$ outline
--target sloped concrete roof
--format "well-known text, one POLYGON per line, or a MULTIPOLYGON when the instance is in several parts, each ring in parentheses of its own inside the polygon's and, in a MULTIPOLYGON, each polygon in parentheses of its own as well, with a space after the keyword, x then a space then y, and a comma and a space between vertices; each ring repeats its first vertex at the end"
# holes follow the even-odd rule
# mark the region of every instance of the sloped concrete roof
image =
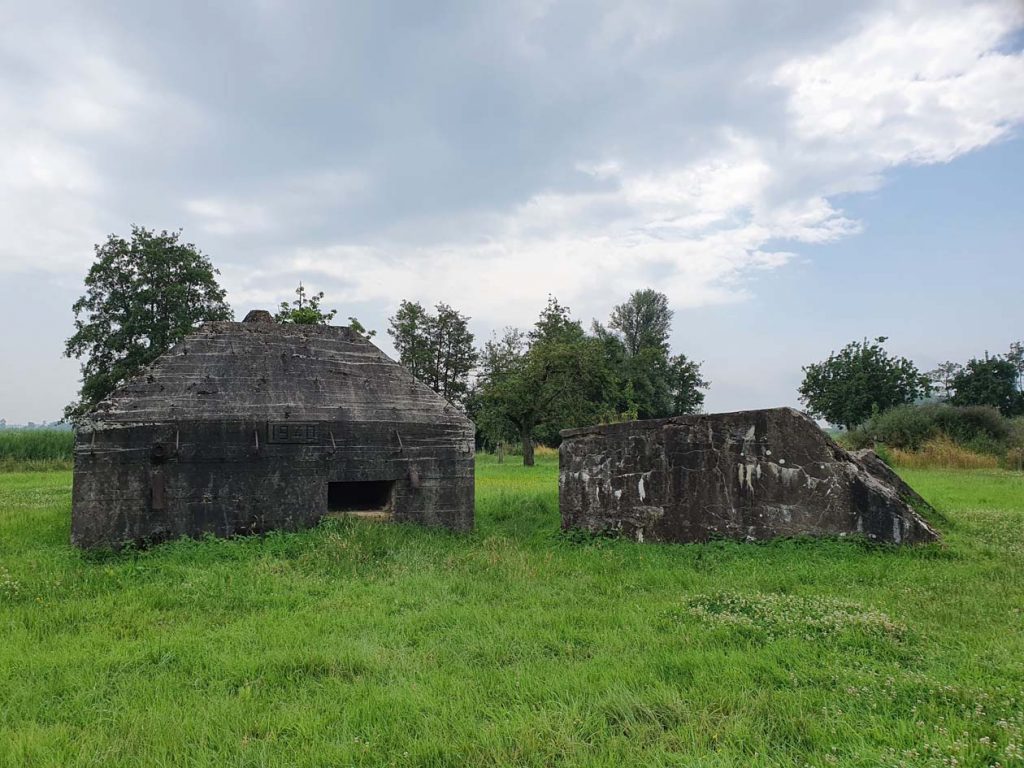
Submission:
POLYGON ((470 420, 367 340, 345 327, 282 324, 262 322, 209 322, 174 347, 96 407, 88 419, 98 427, 111 422, 122 424, 187 420, 221 420, 233 417, 362 422, 389 421, 466 425, 470 420))

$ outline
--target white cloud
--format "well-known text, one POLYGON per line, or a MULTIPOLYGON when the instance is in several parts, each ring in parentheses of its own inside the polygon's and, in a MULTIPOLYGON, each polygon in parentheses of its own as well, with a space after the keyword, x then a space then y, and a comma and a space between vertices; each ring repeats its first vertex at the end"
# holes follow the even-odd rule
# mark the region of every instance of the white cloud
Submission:
MULTIPOLYGON (((682 162, 669 147, 662 167, 634 162, 628 154, 565 159, 565 165, 593 179, 593 186, 580 190, 544 189, 499 215, 466 217, 465 236, 414 245, 381 237, 329 246, 296 248, 279 266, 280 273, 317 273, 338 282, 338 301, 394 302, 400 297, 449 301, 494 325, 529 322, 549 290, 582 312, 602 312, 632 287, 650 283, 666 291, 677 308, 735 301, 749 295, 748 278, 762 270, 779 268, 792 258, 791 246, 780 250, 778 243, 824 243, 859 232, 861 224, 844 216, 829 199, 838 194, 868 190, 881 183, 887 170, 900 165, 944 162, 1005 137, 1024 120, 1024 55, 999 48, 1024 21, 1016 4, 945 5, 907 3, 867 16, 846 38, 822 49, 779 62, 766 74, 750 74, 744 81, 760 89, 766 102, 781 91, 785 106, 780 123, 734 123, 709 128, 703 152, 682 162)), ((630 15, 625 34, 634 46, 642 43, 641 26, 655 16, 647 11, 630 15)), ((607 44, 608 26, 604 26, 597 43, 607 44)), ((667 25, 654 34, 660 42, 670 30, 667 25)))
POLYGON ((254 203, 248 203, 222 198, 197 198, 186 202, 184 206, 186 211, 197 219, 204 230, 211 233, 229 236, 242 233, 258 233, 266 231, 276 225, 265 205, 254 203))
MULTIPOLYGON (((790 262, 801 243, 825 243, 857 233, 861 226, 839 210, 836 195, 876 188, 890 169, 903 164, 944 162, 1010 135, 1024 119, 1024 55, 1001 47, 1024 22, 1019 3, 882 3, 832 26, 846 34, 795 50, 760 37, 706 43, 707 63, 671 57, 706 16, 716 16, 709 30, 720 35, 728 18, 743 18, 745 8, 708 5, 699 13, 652 2, 606 8, 560 49, 555 5, 543 3, 508 9, 501 30, 470 22, 472 57, 489 55, 480 38, 490 34, 499 53, 481 96, 506 98, 509 119, 571 120, 561 101, 601 104, 532 178, 500 163, 503 146, 493 145, 494 166, 479 169, 516 191, 499 202, 477 200, 444 171, 462 157, 466 137, 486 146, 492 136, 453 133, 499 107, 489 102, 454 116, 418 101, 391 112, 395 94, 353 91, 366 72, 318 55, 317 82, 338 89, 300 119, 287 119, 293 104, 276 105, 259 89, 280 83, 279 62, 286 58, 297 82, 308 74, 292 54, 311 45, 280 18, 290 7, 267 10, 250 34, 273 34, 268 76, 251 84, 257 107, 228 93, 202 110, 94 30, 80 36, 72 18, 67 27, 28 37, 9 24, 0 31, 0 50, 32 78, 0 78, 0 142, 12 149, 0 161, 0 225, 17 236, 0 249, 0 268, 62 270, 81 263, 104 228, 125 229, 137 208, 115 188, 126 172, 146 178, 147 167, 111 170, 113 155, 134 141, 163 163, 157 194, 180 193, 150 203, 210 235, 234 300, 259 300, 274 276, 313 271, 333 280, 344 301, 447 300, 496 325, 528 322, 549 291, 583 311, 602 312, 632 286, 651 283, 667 291, 676 307, 737 301, 748 295, 751 277, 790 262), (236 177, 219 167, 204 175, 174 177, 175 159, 186 165, 209 132, 257 171, 236 177), (370 152, 343 158, 345 138, 331 127, 359 125, 366 120, 370 152), (288 149, 269 163, 253 135, 288 149), (398 134, 385 133, 396 120, 416 119, 398 134), (95 152, 96 142, 119 145, 110 155, 95 152), (631 134, 662 136, 653 146, 631 134)), ((409 65, 427 92, 443 95, 473 74, 474 66, 445 69, 447 52, 430 49, 442 64, 438 91, 426 54, 409 65)))
POLYGON ((816 148, 819 143, 847 155, 857 155, 872 171, 905 163, 940 163, 999 139, 1024 119, 1024 54, 1003 52, 998 48, 1010 33, 1024 24, 1024 6, 1016 3, 995 3, 942 9, 929 13, 928 6, 906 6, 897 12, 888 12, 842 43, 824 52, 786 62, 775 71, 774 82, 788 90, 794 138, 816 148))
POLYGON ((102 187, 102 180, 83 154, 74 147, 41 133, 36 135, 8 135, 0 127, 0 143, 5 149, 0 155, 0 229, 4 234, 0 249, 0 270, 40 267, 57 270, 72 267, 88 257, 97 232, 95 212, 91 201, 102 187))
POLYGON ((186 101, 153 84, 114 54, 109 40, 85 35, 81 29, 56 24, 44 25, 32 17, 32 9, 7 7, 0 21, 0 57, 5 63, 5 74, 0 77, 0 200, 0 229, 5 235, 0 247, 0 272, 33 269, 57 272, 80 269, 89 262, 95 244, 118 213, 111 211, 112 184, 97 156, 97 143, 112 145, 121 156, 133 148, 156 160, 170 148, 194 140, 204 126, 200 111, 186 101), (27 14, 20 19, 14 11, 27 14))
MULTIPOLYGON (((97 241, 134 223, 184 232, 215 260, 235 307, 277 305, 299 278, 326 292, 331 305, 380 320, 403 298, 448 302, 473 316, 478 331, 531 322, 551 291, 583 318, 601 317, 630 290, 646 284, 666 292, 676 309, 741 301, 757 292, 766 273, 798 260, 807 247, 857 235, 863 225, 841 209, 849 195, 877 189, 895 167, 940 163, 1015 136, 1024 120, 1024 9, 1019 0, 812 0, 770 6, 750 0, 595 2, 586 9, 547 0, 442 7, 427 15, 379 4, 361 12, 328 0, 263 3, 249 13, 226 13, 215 5, 123 3, 114 10, 59 0, 0 5, 0 278, 4 286, 48 271, 56 283, 77 284, 97 241)), ((750 344, 763 344, 776 365, 798 370, 800 361, 752 328, 750 344)), ((693 339, 685 346, 728 347, 713 328, 693 339)), ((23 386, 13 374, 0 393, 23 386)), ((25 307, 7 302, 12 318, 25 307)))
POLYGON ((258 234, 322 222, 332 211, 351 203, 356 196, 365 194, 371 185, 364 174, 354 171, 320 171, 283 180, 275 180, 263 193, 241 198, 219 197, 195 198, 184 202, 184 209, 205 232, 224 236, 258 234))

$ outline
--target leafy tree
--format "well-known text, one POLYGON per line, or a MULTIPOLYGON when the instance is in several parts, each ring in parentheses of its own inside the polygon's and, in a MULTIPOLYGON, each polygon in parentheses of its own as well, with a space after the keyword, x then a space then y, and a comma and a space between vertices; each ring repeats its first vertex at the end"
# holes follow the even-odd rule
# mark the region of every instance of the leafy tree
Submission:
POLYGON ((605 413, 605 403, 612 379, 600 341, 585 334, 579 322, 571 319, 568 308, 549 297, 549 303, 528 335, 517 329, 507 329, 501 338, 492 340, 485 345, 481 364, 478 425, 487 436, 496 441, 513 436, 522 442, 524 466, 534 465, 534 437, 537 430, 572 427, 599 421, 605 413))
POLYGON ((329 325, 337 313, 337 309, 327 312, 321 311, 320 304, 324 297, 324 292, 308 295, 301 281, 295 291, 297 297, 291 302, 281 302, 279 311, 275 314, 274 319, 278 322, 282 323, 312 325, 329 325))
POLYGON ((468 326, 469 319, 445 303, 435 305, 436 314, 429 313, 418 303, 403 301, 398 310, 389 320, 389 333, 399 354, 400 362, 417 378, 453 404, 464 405, 469 391, 469 378, 479 357, 474 345, 474 337, 468 326))
POLYGON ((403 300, 395 314, 389 318, 388 332, 398 353, 401 364, 420 381, 428 381, 435 356, 432 349, 431 317, 420 303, 403 300))
POLYGON ((672 415, 673 407, 673 394, 670 380, 671 362, 666 349, 655 347, 645 347, 632 354, 626 353, 625 363, 619 370, 620 387, 625 399, 625 413, 635 413, 638 419, 658 418, 672 415))
POLYGON ((702 377, 699 363, 689 360, 685 355, 679 354, 670 358, 669 373, 669 384, 672 397, 674 414, 684 414, 697 413, 702 409, 704 401, 704 393, 700 391, 709 387, 711 383, 702 377))
POLYGON ((613 374, 613 380, 607 398, 608 409, 616 420, 635 420, 639 417, 635 389, 629 377, 625 373, 631 362, 621 337, 597 321, 593 321, 591 328, 592 336, 600 347, 607 367, 613 374))
POLYGON ((627 352, 631 356, 639 354, 643 349, 659 349, 668 350, 668 338, 674 313, 669 309, 667 295, 649 288, 634 291, 626 302, 614 307, 609 323, 609 327, 620 333, 627 352))
POLYGON ((520 376, 525 363, 525 356, 529 348, 526 333, 517 328, 507 327, 500 337, 496 336, 485 343, 480 355, 480 366, 469 410, 476 424, 478 432, 490 443, 495 444, 520 440, 520 430, 517 421, 510 417, 509 412, 516 405, 516 397, 519 393, 513 385, 516 377, 520 376))
POLYGON ((474 344, 474 336, 468 327, 469 318, 446 304, 440 303, 435 306, 436 314, 432 319, 431 328, 432 332, 433 360, 430 386, 440 395, 453 404, 462 404, 469 389, 469 377, 476 365, 479 357, 474 344))
POLYGON ((955 362, 947 361, 939 364, 935 369, 926 373, 932 385, 937 392, 940 399, 944 400, 949 399, 953 391, 952 386, 953 379, 962 371, 963 366, 955 362))
POLYGON ((867 420, 872 414, 900 405, 912 402, 930 391, 929 377, 920 374, 910 359, 889 355, 882 345, 887 337, 881 336, 872 341, 852 342, 823 362, 809 365, 803 368, 805 375, 799 390, 802 400, 813 415, 850 430, 867 420))
POLYGON ((85 358, 82 368, 82 385, 78 400, 65 408, 65 417, 74 421, 80 418, 121 385, 205 321, 232 320, 232 312, 216 279, 219 273, 194 244, 180 242, 181 232, 154 231, 133 224, 129 240, 112 234, 105 243, 95 246, 96 259, 85 279, 85 294, 73 304, 75 333, 65 342, 65 357, 85 358))
POLYGON ((617 392, 613 410, 628 418, 657 418, 699 410, 705 397, 700 390, 710 384, 700 376, 700 364, 689 360, 683 355, 671 357, 668 340, 673 315, 665 295, 652 289, 635 290, 626 301, 614 308, 607 328, 595 322, 593 326, 594 335, 601 340, 610 365, 617 373, 617 392))
POLYGON ((985 359, 971 359, 954 378, 951 385, 954 393, 949 401, 955 405, 987 405, 995 407, 1007 417, 1024 410, 1024 398, 1017 389, 1018 371, 1014 363, 998 355, 990 357, 986 355, 985 359))
POLYGON ((570 344, 578 342, 584 339, 586 335, 580 322, 572 319, 569 308, 558 301, 556 297, 549 295, 547 304, 540 314, 534 326, 529 332, 528 337, 531 345, 542 344, 553 344, 557 343, 570 344))

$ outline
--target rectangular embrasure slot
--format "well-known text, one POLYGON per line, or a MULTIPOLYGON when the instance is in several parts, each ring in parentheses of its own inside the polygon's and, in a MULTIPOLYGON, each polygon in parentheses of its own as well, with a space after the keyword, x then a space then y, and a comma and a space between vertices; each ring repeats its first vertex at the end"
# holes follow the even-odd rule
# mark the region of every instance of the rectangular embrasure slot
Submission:
POLYGON ((327 483, 327 513, 341 513, 376 519, 390 518, 394 481, 337 481, 327 483))

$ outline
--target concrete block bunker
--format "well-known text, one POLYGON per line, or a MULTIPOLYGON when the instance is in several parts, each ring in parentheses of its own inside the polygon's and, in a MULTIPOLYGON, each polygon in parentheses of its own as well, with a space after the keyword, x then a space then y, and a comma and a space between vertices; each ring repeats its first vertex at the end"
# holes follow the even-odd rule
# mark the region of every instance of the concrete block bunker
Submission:
POLYGON ((81 547, 118 547, 128 543, 145 544, 183 536, 228 536, 279 529, 294 530, 313 525, 328 514, 351 514, 469 531, 474 521, 474 427, 470 420, 360 335, 344 327, 277 324, 264 312, 251 312, 246 322, 209 322, 100 404, 76 431, 71 542, 81 547))

